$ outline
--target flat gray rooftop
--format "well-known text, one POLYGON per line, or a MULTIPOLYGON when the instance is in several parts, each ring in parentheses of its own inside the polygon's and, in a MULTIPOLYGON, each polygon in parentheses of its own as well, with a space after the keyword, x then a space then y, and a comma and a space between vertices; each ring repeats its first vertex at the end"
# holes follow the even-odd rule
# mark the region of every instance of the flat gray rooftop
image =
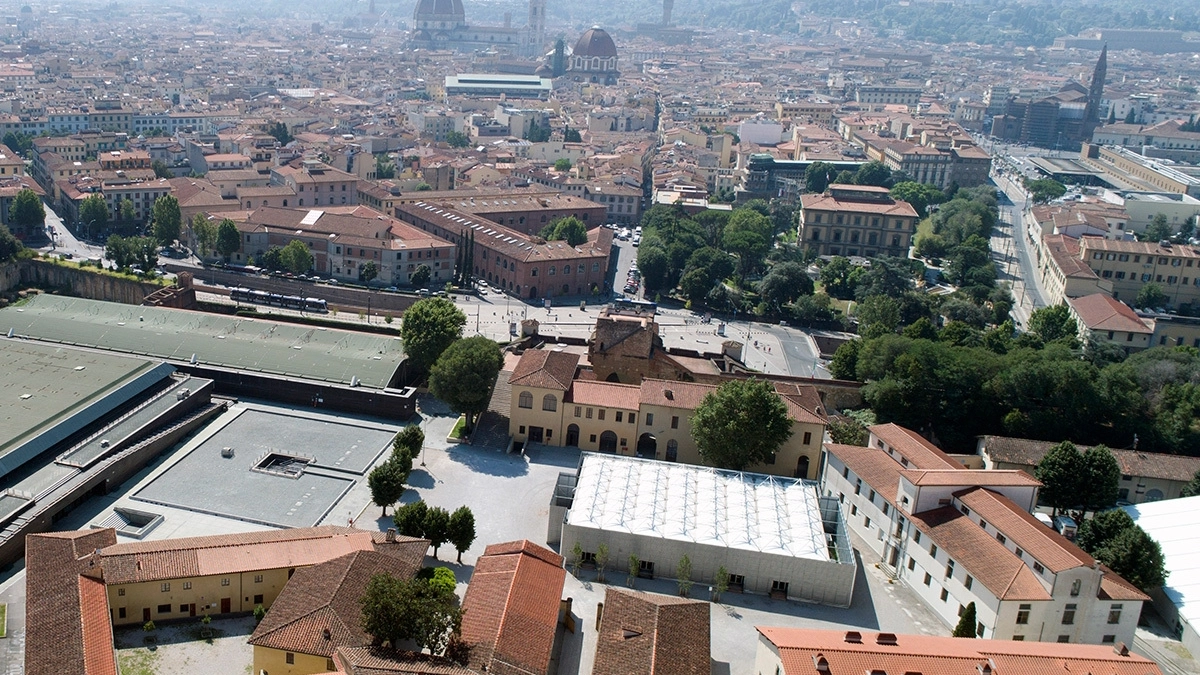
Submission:
POLYGON ((405 356, 399 338, 255 319, 218 315, 182 310, 129 305, 40 294, 21 307, 0 308, 0 332, 6 333, 10 328, 19 336, 178 361, 190 361, 194 355, 197 363, 208 365, 344 384, 350 384, 355 377, 364 387, 383 389, 405 356))
MULTIPOLYGON (((87 351, 0 337, 0 371, 3 375, 3 387, 0 391, 0 464, 14 463, 4 461, 10 453, 23 449, 64 422, 80 414, 144 375, 154 370, 157 364, 149 360, 120 355, 87 351)), ((6 317, 26 318, 19 308, 8 308, 6 317)), ((11 471, 16 466, 5 466, 4 472, 11 471)), ((46 449, 39 446, 37 452, 46 449)))
POLYGON ((383 451, 389 451, 394 430, 357 421, 337 422, 307 418, 302 415, 248 408, 134 495, 134 500, 280 527, 303 527, 316 525, 356 482, 365 479, 366 472, 383 451), (311 462, 298 479, 252 470, 263 455, 269 452, 312 458, 311 462), (233 457, 222 457, 222 448, 233 448, 233 457))

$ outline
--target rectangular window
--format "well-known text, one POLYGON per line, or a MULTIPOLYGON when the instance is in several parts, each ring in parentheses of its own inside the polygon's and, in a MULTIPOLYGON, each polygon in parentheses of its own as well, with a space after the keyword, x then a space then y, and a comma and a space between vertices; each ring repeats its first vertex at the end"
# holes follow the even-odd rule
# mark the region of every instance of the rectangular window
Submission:
POLYGON ((679 416, 672 416, 670 428, 674 429, 678 429, 679 423, 679 416))
POLYGON ((262 583, 263 579, 263 575, 259 574, 254 576, 254 583, 262 583))
POLYGON ((929 586, 930 586, 931 582, 931 576, 929 573, 925 573, 923 581, 924 585, 929 586))
POLYGON ((871 527, 871 520, 869 516, 864 516, 864 527, 868 529, 871 527))
POLYGON ((636 412, 629 412, 627 415, 627 422, 631 424, 636 424, 636 412))
POLYGON ((586 413, 585 415, 586 419, 592 419, 593 417, 593 408, 588 408, 586 409, 586 413))
POLYGON ((1018 610, 1015 623, 1019 625, 1023 625, 1028 624, 1031 610, 1031 604, 1020 604, 1018 610))
POLYGON ((118 591, 118 596, 125 596, 126 592, 124 588, 119 588, 118 591))
POLYGON ((169 592, 171 588, 170 582, 164 582, 160 584, 160 592, 169 592))
POLYGON ((911 558, 909 558, 908 565, 908 569, 911 571, 915 569, 915 559, 911 558))
POLYGON ((653 413, 646 413, 645 422, 647 426, 652 426, 654 422, 654 417, 653 413))
POLYGON ((1057 639, 1058 644, 1059 643, 1069 643, 1070 641, 1070 636, 1068 635, 1059 635, 1057 639))
POLYGON ((1122 604, 1115 604, 1111 606, 1107 621, 1108 624, 1117 624, 1120 622, 1122 611, 1122 604))
POLYGON ((876 496, 876 493, 873 489, 869 491, 869 497, 868 501, 869 501, 873 503, 876 496))
POLYGON ((602 422, 605 418, 606 409, 600 408, 597 412, 597 419, 602 422))
POLYGON ((1016 547, 1015 551, 1015 555, 1019 558, 1023 558, 1023 553, 1022 549, 1016 547))
POLYGON ((1115 641, 1115 635, 1104 635, 1102 638, 1102 644, 1113 644, 1115 641))
POLYGON ((168 604, 161 604, 157 606, 157 614, 167 614, 171 613, 172 605, 168 604))
POLYGON ((943 602, 948 601, 949 594, 947 589, 942 589, 941 593, 940 594, 940 598, 943 602))
POLYGON ((192 584, 190 581, 186 581, 184 582, 183 583, 183 590, 189 590, 192 588, 192 584))
POLYGON ((582 411, 582 407, 580 406, 575 406, 574 411, 574 417, 578 418, 581 417, 582 411))
POLYGON ((968 575, 965 580, 964 585, 967 590, 972 589, 973 585, 973 576, 968 575))
POLYGON ((181 604, 179 607, 179 611, 180 613, 184 613, 188 612, 188 605, 186 604, 181 604))
POLYGON ((851 515, 857 515, 857 505, 853 504, 851 506, 851 515))
POLYGON ((287 664, 294 665, 295 661, 295 654, 291 652, 286 652, 285 659, 287 664))
POLYGON ((861 479, 856 479, 855 492, 856 496, 857 495, 861 493, 862 481, 861 479))
POLYGON ((230 584, 230 579, 228 578, 223 578, 221 582, 221 586, 229 586, 230 584))
POLYGON ((126 618, 126 609, 125 607, 121 607, 119 608, 118 609, 118 618, 122 619, 126 618))
POLYGON ((914 535, 914 543, 916 544, 920 544, 921 539, 922 535, 920 531, 916 531, 914 535))
POLYGON ((930 549, 930 555, 935 559, 936 559, 938 550, 938 548, 936 544, 931 544, 930 549))
POLYGON ((1033 564, 1033 568, 1036 573, 1040 574, 1044 574, 1044 567, 1039 563, 1035 561, 1033 564))
POLYGON ((952 577, 955 569, 955 563, 953 560, 949 560, 946 566, 945 571, 945 578, 949 579, 952 577))
POLYGON ((1062 625, 1073 625, 1077 607, 1077 604, 1067 604, 1062 615, 1062 625))
POLYGON ((253 596, 253 601, 255 605, 263 604, 264 596, 261 594, 257 594, 253 596))
POLYGON ((811 444, 811 432, 804 432, 803 441, 803 445, 807 445, 811 444))
POLYGON ((1010 638, 1014 641, 1024 641, 1025 637, 1022 635, 1015 635, 1010 638))

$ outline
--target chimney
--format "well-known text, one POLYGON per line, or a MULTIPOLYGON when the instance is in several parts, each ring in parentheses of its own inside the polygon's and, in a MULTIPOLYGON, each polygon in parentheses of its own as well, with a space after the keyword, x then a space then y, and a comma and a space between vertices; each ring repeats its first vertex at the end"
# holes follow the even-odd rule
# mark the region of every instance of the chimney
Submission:
POLYGON ((385 537, 385 541, 390 542, 395 542, 396 538, 397 530, 396 528, 388 528, 385 537))

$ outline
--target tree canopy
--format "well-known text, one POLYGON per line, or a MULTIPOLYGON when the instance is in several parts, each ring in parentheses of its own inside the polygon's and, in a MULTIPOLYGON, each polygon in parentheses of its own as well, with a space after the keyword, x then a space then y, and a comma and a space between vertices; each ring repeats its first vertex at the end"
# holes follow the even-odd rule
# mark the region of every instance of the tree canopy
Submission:
POLYGON ((1066 186, 1058 181, 1049 178, 1033 180, 1029 179, 1025 179, 1025 186, 1029 191, 1034 202, 1037 203, 1045 203, 1063 196, 1066 191, 1066 186))
POLYGON ((483 336, 474 336, 456 341, 449 345, 432 366, 429 375, 429 389, 434 396, 450 405, 454 411, 465 415, 467 433, 474 429, 476 417, 487 408, 492 389, 504 360, 497 343, 483 336))
POLYGON ((455 547, 457 554, 457 563, 462 564, 462 553, 469 549, 476 537, 474 514, 468 506, 461 506, 450 514, 448 525, 448 541, 455 547))
POLYGON ((890 194, 895 199, 907 202, 912 205, 919 218, 925 218, 928 214, 927 210, 929 206, 941 203, 945 198, 944 194, 933 185, 919 183, 912 181, 903 181, 895 184, 891 189, 890 194))
POLYGON ((453 590, 447 590, 443 584, 433 584, 432 580, 417 578, 406 580, 383 573, 372 576, 363 595, 359 601, 362 607, 362 628, 378 642, 388 642, 395 648, 403 641, 412 639, 420 648, 429 649, 432 654, 441 654, 461 628, 462 611, 453 590))
POLYGON ((382 516, 386 516, 386 510, 388 506, 395 503, 403 494, 408 476, 401 465, 393 461, 389 459, 373 469, 368 476, 368 485, 372 498, 372 502, 382 508, 382 516))
POLYGON ((748 379, 727 382, 705 396, 691 419, 691 433, 705 461, 720 468, 743 470, 750 466, 770 461, 776 451, 792 434, 790 421, 786 407, 770 383, 764 380, 748 379))
POLYGON ((1160 544, 1151 537, 1122 509, 1113 509, 1099 513, 1093 518, 1080 524, 1076 542, 1082 548, 1122 577, 1146 593, 1165 584, 1168 574, 1160 544))
POLYGON ((234 222, 227 218, 221 220, 217 228, 216 246, 216 250, 227 260, 240 249, 241 243, 241 236, 234 222))
POLYGON ((101 195, 93 194, 84 199, 80 204, 79 211, 79 221, 86 229, 90 236, 94 237, 102 233, 106 232, 110 214, 108 207, 101 195))
POLYGON ((8 228, 0 223, 0 262, 5 262, 15 257, 24 247, 22 242, 14 236, 8 228))
POLYGON ((540 232, 540 236, 549 241, 555 241, 564 240, 572 247, 580 245, 587 242, 587 229, 583 222, 573 216, 569 216, 549 224, 540 232))
POLYGON ((453 302, 445 298, 435 297, 420 300, 405 312, 401 328, 401 336, 406 354, 420 372, 427 372, 449 346, 461 337, 463 328, 466 323, 466 316, 453 302))
POLYGON ((768 306, 777 311, 787 304, 793 302, 801 296, 813 294, 814 288, 814 282, 808 274, 805 266, 796 262, 784 262, 773 265, 760 283, 758 290, 761 297, 768 306))
POLYGON ((9 208, 9 220, 15 224, 28 227, 45 225, 45 209, 40 197, 32 189, 24 188, 18 192, 9 208))
POLYGON ((181 226, 181 214, 178 199, 172 195, 164 195, 156 200, 152 208, 153 230, 155 238, 161 246, 168 246, 174 243, 179 238, 181 226))
POLYGON ((1057 305, 1040 308, 1032 313, 1029 320, 1029 330, 1034 333, 1045 342, 1052 342, 1059 341, 1072 346, 1077 342, 1078 327, 1065 302, 1057 305))
POLYGON ((970 602, 962 612, 958 622, 952 633, 952 637, 959 638, 975 638, 977 635, 977 614, 976 607, 974 602, 970 602))

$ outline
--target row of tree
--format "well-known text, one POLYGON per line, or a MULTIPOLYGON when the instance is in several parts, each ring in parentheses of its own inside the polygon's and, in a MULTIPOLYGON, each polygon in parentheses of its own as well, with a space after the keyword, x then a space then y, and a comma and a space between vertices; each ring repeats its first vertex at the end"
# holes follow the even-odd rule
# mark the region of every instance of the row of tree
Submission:
POLYGON ((418 500, 397 508, 393 519, 399 534, 406 536, 429 540, 434 549, 433 556, 437 559, 439 547, 446 543, 452 544, 457 552, 457 563, 462 564, 461 556, 472 544, 476 536, 474 516, 471 510, 465 506, 461 506, 451 512, 444 508, 427 506, 424 501, 418 500))

